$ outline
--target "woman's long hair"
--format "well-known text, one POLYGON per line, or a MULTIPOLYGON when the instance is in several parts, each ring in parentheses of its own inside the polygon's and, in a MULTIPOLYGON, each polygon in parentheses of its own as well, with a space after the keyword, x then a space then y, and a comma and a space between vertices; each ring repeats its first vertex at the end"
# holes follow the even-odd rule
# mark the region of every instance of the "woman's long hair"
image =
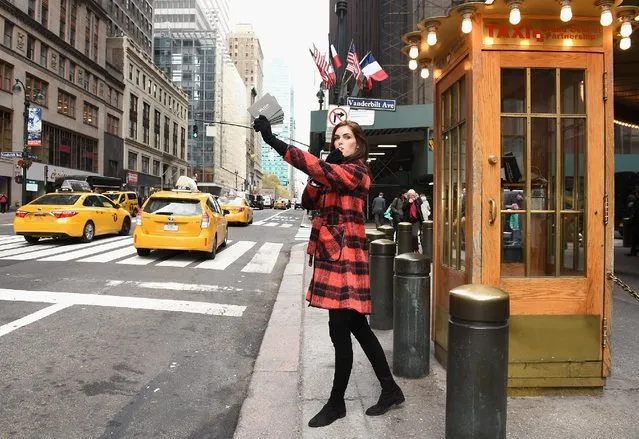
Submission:
POLYGON ((349 120, 345 120, 337 124, 333 129, 331 136, 331 144, 329 148, 329 152, 335 149, 335 134, 338 129, 344 126, 350 127, 356 140, 358 147, 352 155, 345 158, 344 163, 348 163, 361 160, 367 161, 369 152, 369 145, 362 129, 358 123, 349 120))

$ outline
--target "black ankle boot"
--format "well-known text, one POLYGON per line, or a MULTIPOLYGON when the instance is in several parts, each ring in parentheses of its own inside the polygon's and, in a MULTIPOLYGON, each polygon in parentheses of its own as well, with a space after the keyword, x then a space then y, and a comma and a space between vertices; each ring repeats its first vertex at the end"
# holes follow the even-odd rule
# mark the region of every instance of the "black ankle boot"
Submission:
POLYGON ((345 403, 343 399, 340 401, 333 401, 329 400, 317 414, 309 421, 308 426, 311 427, 321 427, 326 426, 331 424, 338 419, 345 417, 346 413, 345 403))
POLYGON ((385 414, 392 406, 401 404, 406 400, 401 389, 397 384, 393 383, 394 387, 391 389, 383 389, 381 394, 376 404, 368 408, 365 413, 369 416, 379 416, 385 414))

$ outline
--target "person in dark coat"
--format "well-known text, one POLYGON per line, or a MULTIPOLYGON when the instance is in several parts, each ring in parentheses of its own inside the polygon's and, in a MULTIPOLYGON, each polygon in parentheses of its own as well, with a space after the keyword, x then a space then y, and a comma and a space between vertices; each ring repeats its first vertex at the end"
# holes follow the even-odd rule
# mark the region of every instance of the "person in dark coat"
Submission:
POLYGON ((405 200, 405 192, 399 192, 392 202, 390 206, 392 218, 392 223, 395 235, 397 232, 397 228, 400 221, 401 223, 403 216, 403 212, 402 208, 405 200))
POLYGON ((291 165, 311 176, 302 196, 304 205, 310 205, 319 211, 319 215, 314 219, 307 251, 309 255, 309 264, 314 262, 314 269, 306 299, 311 306, 327 309, 329 316, 329 334, 335 349, 335 368, 331 393, 327 403, 307 424, 311 427, 325 426, 346 415, 344 396, 351 373, 353 358, 351 333, 355 336, 370 362, 382 388, 381 394, 376 404, 365 410, 368 416, 384 415, 392 406, 404 403, 405 397, 392 375, 382 347, 369 325, 366 316, 371 313, 371 303, 368 253, 365 230, 364 212, 371 181, 370 172, 366 162, 368 157, 368 143, 359 125, 351 121, 343 121, 333 128, 331 151, 324 161, 307 152, 279 140, 272 133, 269 121, 262 116, 253 122, 255 130, 261 132, 263 139, 291 165))
POLYGON ((384 214, 386 210, 386 202, 381 191, 378 196, 374 198, 371 209, 375 219, 376 227, 378 227, 384 223, 384 214))
POLYGON ((424 220, 421 207, 422 201, 413 188, 406 192, 406 198, 402 207, 403 217, 402 221, 409 222, 412 224, 412 246, 414 252, 419 252, 419 233, 421 225, 424 220))
POLYGON ((639 190, 635 190, 634 194, 630 194, 628 197, 628 203, 627 205, 629 216, 628 230, 623 232, 629 234, 631 246, 630 252, 625 255, 630 256, 637 256, 639 249, 639 190))

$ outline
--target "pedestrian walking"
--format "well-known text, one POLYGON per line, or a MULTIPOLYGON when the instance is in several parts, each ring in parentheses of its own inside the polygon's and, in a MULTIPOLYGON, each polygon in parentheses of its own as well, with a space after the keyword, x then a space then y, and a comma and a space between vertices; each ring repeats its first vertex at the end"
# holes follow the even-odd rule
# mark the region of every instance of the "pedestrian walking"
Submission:
POLYGON ((372 205, 371 209, 375 219, 376 227, 378 227, 384 224, 384 213, 386 209, 386 201, 383 196, 383 192, 380 192, 378 196, 373 199, 372 205))
POLYGON ((6 194, 2 193, 0 193, 0 212, 2 213, 6 213, 7 211, 8 198, 7 198, 6 194))
POLYGON ((422 200, 412 188, 406 194, 406 198, 402 206, 403 216, 403 221, 410 222, 412 225, 412 243, 413 251, 419 252, 419 232, 421 228, 421 225, 424 220, 421 208, 422 200))
POLYGON ((392 202, 390 206, 392 218, 392 223, 395 235, 396 236, 398 224, 402 221, 403 215, 403 211, 402 209, 405 198, 405 192, 399 192, 392 202))
POLYGON ((421 204, 421 208, 423 220, 426 221, 428 220, 431 212, 430 208, 430 204, 425 194, 423 192, 421 195, 420 193, 421 204))
POLYGON ((306 297, 309 305, 329 310, 329 334, 335 350, 335 367, 332 388, 328 401, 323 407, 307 424, 311 427, 323 427, 346 415, 344 398, 351 372, 353 360, 351 333, 355 336, 370 362, 381 385, 381 394, 377 402, 366 410, 366 415, 375 416, 384 414, 393 406, 405 401, 404 395, 392 376, 383 348, 369 326, 366 316, 371 313, 370 279, 364 220, 364 211, 371 182, 370 171, 366 162, 368 157, 368 143, 360 126, 352 121, 341 122, 333 128, 331 151, 324 161, 307 152, 279 140, 272 133, 270 123, 263 115, 254 121, 254 130, 261 132, 263 139, 291 165, 309 175, 311 179, 304 190, 303 199, 319 211, 319 215, 314 218, 307 251, 314 266, 313 274, 306 297))

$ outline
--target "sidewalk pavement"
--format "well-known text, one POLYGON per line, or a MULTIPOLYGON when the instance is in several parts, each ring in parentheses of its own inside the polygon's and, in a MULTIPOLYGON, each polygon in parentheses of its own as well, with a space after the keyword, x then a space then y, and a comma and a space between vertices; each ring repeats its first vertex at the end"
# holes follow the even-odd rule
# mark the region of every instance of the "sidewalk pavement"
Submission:
POLYGON ((12 225, 15 217, 15 210, 4 213, 0 213, 0 225, 12 225))
MULTIPOLYGON (((321 408, 328 398, 332 382, 334 359, 333 349, 328 332, 327 311, 306 306, 304 295, 312 273, 305 252, 306 242, 293 247, 255 366, 247 397, 243 404, 234 439, 274 438, 308 439, 323 438, 367 439, 378 438, 445 438, 446 372, 431 354, 429 375, 421 379, 396 379, 406 395, 406 403, 380 417, 368 417, 363 412, 377 401, 380 389, 371 367, 357 342, 353 339, 354 365, 346 396, 347 416, 324 428, 310 428, 306 424, 321 408)), ((601 394, 527 397, 508 397, 507 438, 556 438, 603 439, 639 438, 639 426, 636 422, 636 410, 639 405, 639 344, 635 335, 639 328, 639 302, 615 287, 613 329, 613 372, 601 394)), ((615 247, 615 256, 620 275, 635 288, 639 290, 639 258, 626 257, 627 249, 615 247)), ((391 364, 392 362, 392 331, 375 330, 391 364)))

